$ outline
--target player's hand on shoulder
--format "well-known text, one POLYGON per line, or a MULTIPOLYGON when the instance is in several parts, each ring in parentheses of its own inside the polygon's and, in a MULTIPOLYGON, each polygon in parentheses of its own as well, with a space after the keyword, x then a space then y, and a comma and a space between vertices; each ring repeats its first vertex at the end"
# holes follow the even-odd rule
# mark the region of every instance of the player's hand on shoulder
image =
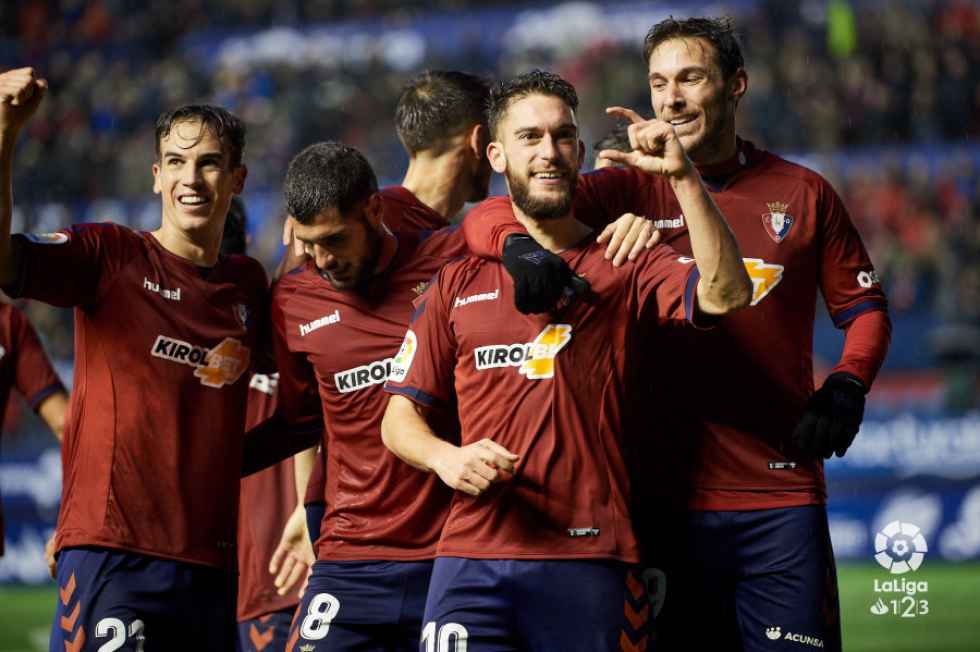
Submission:
POLYGON ((619 267, 628 260, 633 262, 644 249, 649 249, 656 245, 661 239, 661 232, 654 227, 652 220, 627 212, 615 221, 606 226, 597 239, 598 244, 608 243, 605 255, 605 260, 613 260, 613 267, 619 267))
POLYGON ((572 279, 572 271, 565 260, 544 248, 529 235, 513 234, 506 238, 502 254, 502 263, 513 279, 515 292, 515 305, 520 312, 526 314, 547 312, 554 308, 564 294, 572 279))
POLYGON ((477 497, 488 489, 492 484, 510 479, 515 469, 515 465, 519 457, 490 439, 485 438, 477 442, 460 447, 452 446, 446 447, 438 460, 433 461, 432 467, 443 481, 452 488, 477 497))
POLYGON ((607 114, 623 118, 629 121, 628 134, 632 152, 621 152, 614 150, 603 150, 597 155, 617 163, 635 167, 649 174, 678 178, 684 177, 694 172, 694 167, 687 155, 672 125, 666 122, 655 119, 647 120, 631 109, 616 106, 605 109, 607 114))
POLYGON ((0 132, 7 134, 16 134, 34 113, 41 101, 47 88, 47 80, 36 78, 33 68, 25 67, 6 71, 0 74, 0 132))
POLYGON ((863 417, 867 389, 859 379, 847 373, 839 372, 830 375, 821 387, 808 400, 804 414, 792 435, 794 444, 799 451, 807 456, 819 458, 831 458, 835 453, 839 457, 843 457, 859 430, 863 417))

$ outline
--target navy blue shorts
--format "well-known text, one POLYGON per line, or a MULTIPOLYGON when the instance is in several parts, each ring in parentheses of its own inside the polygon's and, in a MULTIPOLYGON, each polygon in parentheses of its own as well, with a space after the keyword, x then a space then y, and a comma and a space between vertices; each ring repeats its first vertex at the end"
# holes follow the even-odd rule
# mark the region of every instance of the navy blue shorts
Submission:
POLYGON ((319 561, 314 564, 308 587, 301 601, 286 648, 286 652, 331 652, 354 650, 361 652, 417 652, 426 595, 433 566, 432 561, 412 562, 384 561, 356 562, 329 562, 319 561))
POLYGON ((304 505, 309 535, 310 535, 311 542, 314 546, 319 537, 322 520, 326 509, 326 502, 315 502, 304 505))
POLYGON ((620 562, 601 560, 488 560, 441 557, 435 561, 426 607, 420 652, 512 652, 532 650, 536 652, 638 652, 647 649, 650 615, 650 607, 644 585, 631 566, 620 562))
POLYGON ((277 611, 257 618, 238 622, 238 649, 242 652, 282 652, 287 644, 295 609, 277 611))
POLYGON ((182 649, 233 650, 236 638, 235 623, 237 576, 220 569, 111 549, 82 547, 62 550, 57 559, 57 580, 59 591, 49 650, 53 652, 110 650, 178 650, 182 649))
POLYGON ((841 641, 837 579, 825 507, 818 505, 750 511, 694 511, 668 515, 644 515, 651 534, 643 537, 647 555, 646 565, 652 600, 662 607, 655 619, 653 651, 660 652, 692 649, 691 631, 697 632, 696 649, 742 650, 746 651, 819 649, 840 651, 841 641))

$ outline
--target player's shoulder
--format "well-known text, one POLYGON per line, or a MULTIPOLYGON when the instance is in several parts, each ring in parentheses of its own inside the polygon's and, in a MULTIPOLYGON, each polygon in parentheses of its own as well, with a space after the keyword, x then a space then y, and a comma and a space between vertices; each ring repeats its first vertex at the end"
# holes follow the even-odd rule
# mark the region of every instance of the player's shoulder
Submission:
POLYGON ((832 189, 831 184, 818 172, 800 163, 794 162, 769 151, 763 150, 758 150, 759 166, 760 172, 773 177, 778 177, 785 183, 799 184, 812 192, 819 194, 832 189))
POLYGON ((250 287, 257 287, 264 290, 267 286, 267 276, 264 266, 257 260, 249 256, 242 254, 229 254, 223 259, 223 264, 231 276, 241 279, 243 283, 250 287))
POLYGON ((296 294, 299 290, 310 282, 310 265, 308 261, 304 261, 304 263, 287 272, 274 280, 271 286, 270 295, 273 301, 283 301, 296 294))
POLYGON ((383 219, 386 225, 394 231, 406 231, 430 229, 436 229, 447 224, 447 219, 417 198, 411 191, 401 186, 389 186, 378 192, 382 199, 383 219))
POLYGON ((483 274, 492 273, 496 268, 501 267, 499 262, 478 257, 467 254, 453 259, 446 263, 440 270, 436 278, 436 282, 445 296, 449 296, 458 293, 476 278, 483 274))
POLYGON ((434 257, 442 260, 459 258, 467 254, 468 250, 463 232, 459 224, 454 224, 439 229, 419 231, 417 235, 417 249, 418 255, 434 257))

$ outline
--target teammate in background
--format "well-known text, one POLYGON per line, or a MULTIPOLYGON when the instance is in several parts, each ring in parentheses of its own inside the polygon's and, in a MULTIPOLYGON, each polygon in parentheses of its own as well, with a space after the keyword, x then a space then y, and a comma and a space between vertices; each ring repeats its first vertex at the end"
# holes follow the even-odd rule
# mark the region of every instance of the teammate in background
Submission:
POLYGON ((595 157, 594 165, 593 169, 597 170, 607 167, 620 166, 620 164, 599 154, 605 150, 614 150, 624 152, 629 152, 632 148, 630 144, 627 124, 618 125, 605 136, 593 145, 593 150, 595 157))
MULTIPOLYGON (((304 243, 312 260, 275 283, 272 296, 273 343, 280 375, 280 410, 288 424, 305 423, 318 416, 324 425, 323 447, 326 452, 326 512, 322 523, 314 568, 295 620, 287 650, 417 650, 424 603, 434 551, 451 495, 447 488, 407 467, 385 449, 380 439, 380 426, 387 399, 382 387, 413 309, 412 303, 430 277, 448 260, 466 251, 458 229, 445 229, 432 233, 391 233, 383 221, 390 211, 406 209, 404 202, 378 190, 374 171, 358 150, 329 141, 308 146, 291 161, 283 187, 296 238, 304 243)), ((432 222, 440 217, 430 210, 432 222)), ((410 210, 424 210, 415 203, 410 210)))
MULTIPOLYGON (((0 420, 6 411, 11 389, 16 389, 31 407, 41 418, 60 442, 63 438, 63 431, 68 402, 67 392, 51 365, 33 326, 22 311, 12 304, 0 300, 0 420)), ((4 552, 4 528, 2 506, 0 506, 0 557, 4 552)), ((50 544, 50 540, 46 546, 46 558, 50 544)), ((49 563, 49 568, 53 567, 53 558, 49 563)))
POLYGON ((488 119, 494 140, 487 149, 493 169, 506 176, 515 215, 541 245, 560 256, 592 285, 589 293, 542 316, 524 317, 514 309, 514 286, 499 263, 469 257, 446 265, 421 299, 385 387, 392 395, 382 427, 385 444, 407 463, 438 476, 457 491, 441 537, 426 606, 423 645, 440 650, 459 649, 599 651, 643 644, 649 609, 643 587, 628 566, 640 559, 629 518, 629 482, 622 448, 638 417, 625 400, 638 370, 641 322, 699 320, 747 305, 752 291, 733 238, 668 124, 654 123, 636 135, 645 154, 632 160, 646 171, 667 177, 689 215, 695 234, 697 265, 662 245, 640 257, 634 266, 609 267, 591 229, 575 218, 570 209, 584 152, 574 114, 578 101, 573 87, 556 75, 535 71, 493 87, 488 119), (463 430, 461 447, 438 437, 425 418, 433 409, 451 402, 455 388, 463 430))
POLYGON ((242 162, 245 128, 236 117, 217 107, 193 104, 162 115, 156 125, 157 158, 152 167, 155 192, 161 195, 161 225, 155 232, 136 232, 114 224, 77 225, 55 234, 10 237, 12 163, 16 138, 43 97, 47 85, 28 68, 0 74, 0 283, 12 297, 25 296, 62 306, 75 305, 76 358, 73 397, 63 445, 64 486, 57 533, 59 595, 50 646, 51 651, 109 649, 180 649, 190 643, 199 649, 228 650, 235 645, 236 528, 248 371, 256 338, 255 317, 262 308, 267 279, 260 264, 244 256, 219 256, 220 238, 231 198, 242 190, 247 172, 242 162))
MULTIPOLYGON (((485 79, 460 71, 433 70, 421 73, 405 86, 398 100, 395 117, 396 132, 409 158, 409 165, 401 185, 383 189, 385 213, 382 221, 394 233, 433 230, 447 226, 452 218, 460 212, 466 202, 476 202, 486 198, 492 172, 484 153, 489 141, 486 128, 485 108, 489 87, 485 79)), ((314 542, 318 537, 319 527, 325 510, 324 495, 326 466, 324 449, 320 446, 315 462, 301 460, 312 455, 311 450, 300 454, 300 464, 312 469, 303 498, 307 513, 308 529, 314 542)))
MULTIPOLYGON (((238 564, 239 574, 237 604, 238 649, 247 652, 280 651, 285 648, 291 621, 300 597, 295 590, 281 596, 269 571, 270 561, 280 541, 280 534, 288 520, 296 513, 296 488, 292 458, 278 464, 242 479, 238 526, 238 564)), ((278 374, 252 373, 249 383, 246 427, 261 423, 275 412, 278 374)), ((243 201, 237 196, 232 200, 224 228, 220 251, 224 255, 245 255, 247 247, 247 219, 243 201)), ((313 564, 310 558, 296 560, 288 565, 288 573, 297 576, 305 575, 307 564, 313 564)))
MULTIPOLYGON (((699 645, 714 649, 771 650, 766 630, 772 626, 820 641, 825 650, 841 649, 836 573, 825 510, 826 494, 822 458, 845 454, 863 418, 864 398, 882 363, 891 337, 887 301, 861 240, 835 190, 817 173, 759 149, 736 135, 734 114, 749 85, 741 50, 729 20, 693 18, 661 21, 649 31, 644 46, 653 108, 658 118, 671 123, 736 234, 754 285, 752 308, 726 318, 709 334, 674 328, 661 339, 651 361, 672 371, 669 377, 654 377, 652 396, 666 409, 656 410, 658 427, 669 428, 676 436, 644 438, 648 448, 635 454, 639 507, 635 523, 649 545, 649 561, 666 573, 668 594, 657 625, 660 649, 687 649, 690 631, 699 631, 699 645), (819 289, 836 325, 846 331, 843 355, 820 389, 814 392, 812 361, 813 322, 819 289), (691 360, 711 362, 713 372, 707 378, 691 360)), ((631 193, 637 174, 629 170, 606 170, 591 176, 577 212, 607 220, 628 209, 651 216, 667 242, 683 253, 691 252, 689 216, 660 184, 648 184, 645 194, 631 193)), ((499 205, 494 211, 467 217, 468 241, 473 251, 499 252, 508 236, 523 231, 499 205)), ((632 117, 630 135, 644 126, 641 118, 621 108, 611 112, 632 117)), ((625 163, 632 155, 609 151, 602 155, 625 163)), ((526 274, 548 266, 543 264, 518 270, 526 274)), ((561 285, 552 282, 551 295, 561 294, 561 285)))

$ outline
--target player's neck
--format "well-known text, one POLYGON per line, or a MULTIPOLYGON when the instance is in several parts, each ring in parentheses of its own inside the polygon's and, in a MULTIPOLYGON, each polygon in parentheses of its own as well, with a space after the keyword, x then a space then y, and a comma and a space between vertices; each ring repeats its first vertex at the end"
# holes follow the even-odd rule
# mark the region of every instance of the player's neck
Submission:
POLYGON ((734 159, 738 151, 738 146, 734 128, 728 130, 714 143, 707 144, 691 156, 692 160, 698 169, 710 168, 725 164, 734 159))
POLYGON ((528 216, 517 206, 513 204, 513 212, 515 217, 525 228, 531 236, 536 241, 544 248, 553 253, 559 253, 576 245, 588 236, 592 229, 575 218, 572 212, 561 217, 546 219, 538 219, 528 216))
POLYGON ((470 192, 470 184, 466 178, 466 168, 457 151, 450 150, 439 156, 432 156, 425 152, 419 153, 411 158, 402 185, 415 195, 417 199, 445 218, 447 222, 461 210, 470 192))
POLYGON ((378 254, 378 260, 374 270, 374 275, 382 274, 387 270, 398 250, 398 243, 397 239, 388 228, 383 225, 381 226, 382 232, 381 237, 380 250, 378 254))
POLYGON ((220 250, 220 238, 207 238, 208 241, 202 242, 205 238, 196 238, 189 234, 178 229, 170 227, 165 222, 161 227, 150 233, 164 249, 201 267, 213 267, 217 262, 220 250))

